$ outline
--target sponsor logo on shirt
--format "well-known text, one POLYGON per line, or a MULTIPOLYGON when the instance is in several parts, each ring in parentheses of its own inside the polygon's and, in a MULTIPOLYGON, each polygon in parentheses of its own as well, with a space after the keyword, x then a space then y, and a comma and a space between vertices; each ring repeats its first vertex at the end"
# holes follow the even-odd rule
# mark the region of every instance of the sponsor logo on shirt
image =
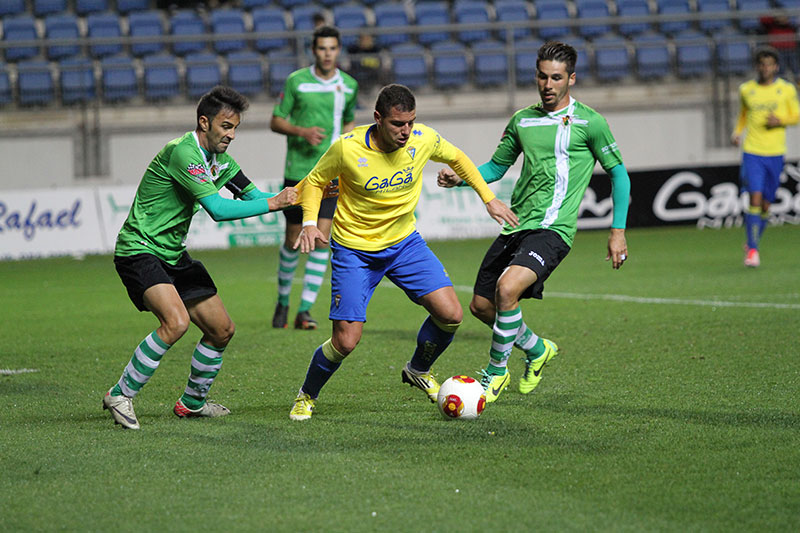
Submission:
POLYGON ((407 188, 411 186, 413 182, 413 166, 409 166, 397 172, 389 178, 381 178, 375 175, 367 181, 364 187, 366 191, 381 193, 385 193, 398 191, 407 188))
POLYGON ((206 169, 203 165, 195 164, 189 164, 187 167, 187 172, 199 183, 207 183, 209 180, 206 169))
POLYGON ((612 143, 612 144, 605 146, 600 151, 604 154, 606 154, 613 151, 618 151, 618 147, 616 142, 612 143))

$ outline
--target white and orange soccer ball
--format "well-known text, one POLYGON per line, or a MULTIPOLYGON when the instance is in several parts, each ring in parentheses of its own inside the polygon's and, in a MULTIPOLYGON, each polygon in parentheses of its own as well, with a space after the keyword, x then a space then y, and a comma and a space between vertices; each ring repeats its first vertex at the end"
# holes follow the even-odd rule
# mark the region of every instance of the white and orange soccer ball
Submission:
POLYGON ((438 393, 438 407, 443 416, 449 419, 471 420, 478 419, 486 404, 483 386, 475 379, 464 375, 458 375, 448 379, 442 384, 438 393))

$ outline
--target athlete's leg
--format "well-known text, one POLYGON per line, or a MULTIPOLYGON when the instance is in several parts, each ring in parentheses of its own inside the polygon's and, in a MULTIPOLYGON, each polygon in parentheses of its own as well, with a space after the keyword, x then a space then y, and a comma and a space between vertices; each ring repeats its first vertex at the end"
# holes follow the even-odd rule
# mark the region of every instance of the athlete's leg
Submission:
POLYGON ((423 323, 418 333, 417 340, 417 347, 409 364, 410 369, 418 373, 427 373, 436 360, 452 341, 455 333, 463 318, 463 311, 460 303, 452 286, 445 286, 423 296, 418 299, 418 303, 428 311, 429 315, 423 323))
POLYGON ((346 356, 352 352, 360 340, 363 329, 363 322, 339 320, 333 320, 332 337, 315 350, 306 375, 305 380, 300 390, 300 394, 306 394, 312 399, 316 399, 321 389, 339 367, 346 356))
POLYGON ((278 299, 271 324, 275 328, 286 328, 287 324, 289 301, 293 279, 299 260, 299 251, 292 249, 302 229, 302 215, 288 211, 284 213, 286 220, 286 225, 283 245, 279 249, 278 290, 278 299))
MULTIPOLYGON (((327 245, 318 242, 315 250, 310 252, 306 261, 301 301, 295 323, 295 329, 317 329, 317 322, 311 317, 309 312, 316 300, 325 275, 329 259, 329 251, 327 245)), ((332 219, 319 217, 318 222, 318 228, 325 235, 330 236, 332 219)))

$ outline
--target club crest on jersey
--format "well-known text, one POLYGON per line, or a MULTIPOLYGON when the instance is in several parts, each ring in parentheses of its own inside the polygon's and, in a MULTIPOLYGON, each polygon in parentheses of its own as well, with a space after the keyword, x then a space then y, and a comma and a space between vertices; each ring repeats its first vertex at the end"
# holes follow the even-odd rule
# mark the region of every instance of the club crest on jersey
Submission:
POLYGON ((569 126, 572 122, 573 121, 571 116, 569 115, 564 115, 562 118, 562 125, 565 126, 569 126))
POLYGON ((416 148, 414 147, 409 147, 407 150, 407 151, 413 161, 416 151, 416 148))

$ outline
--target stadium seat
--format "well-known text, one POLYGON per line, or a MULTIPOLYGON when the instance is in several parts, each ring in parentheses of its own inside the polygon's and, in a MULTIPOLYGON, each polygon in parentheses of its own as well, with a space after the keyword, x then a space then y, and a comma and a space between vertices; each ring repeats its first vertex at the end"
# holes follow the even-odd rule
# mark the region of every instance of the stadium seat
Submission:
MULTIPOLYGON (((110 13, 103 13, 99 14, 92 14, 87 17, 87 36, 90 38, 106 38, 121 37, 120 19, 117 15, 110 13)), ((90 55, 100 58, 117 54, 123 51, 122 43, 110 43, 108 44, 94 44, 90 45, 90 55)))
POLYGON ((653 33, 639 35, 633 38, 633 44, 635 48, 635 53, 636 69, 638 77, 643 80, 647 80, 660 79, 666 77, 670 72, 670 56, 667 39, 662 35, 653 33))
POLYGON ((430 47, 433 60, 433 84, 440 89, 453 89, 458 88, 466 84, 468 80, 468 67, 466 55, 467 51, 463 44, 456 42, 447 41, 436 43, 430 47))
POLYGON ((10 104, 13 100, 12 89, 8 70, 5 64, 0 63, 0 105, 5 105, 10 104))
POLYGON ((246 95, 252 95, 260 93, 264 90, 264 82, 261 55, 251 51, 241 51, 232 53, 227 56, 228 68, 228 84, 238 91, 246 95))
POLYGON ((586 40, 580 37, 569 38, 567 42, 575 48, 577 56, 575 71, 577 78, 582 81, 589 79, 592 75, 592 65, 586 40))
POLYGON ((18 77, 17 81, 19 92, 19 102, 21 106, 42 105, 46 105, 52 103, 55 97, 54 88, 54 84, 49 62, 41 60, 29 60, 27 61, 21 61, 17 64, 18 72, 18 77))
POLYGON ((86 16, 93 13, 100 13, 109 10, 109 0, 75 0, 75 13, 80 16, 86 16))
MULTIPOLYGON (((626 17, 641 17, 651 15, 648 0, 619 0, 617 7, 617 16, 623 19, 626 17)), ((619 33, 627 37, 650 31, 653 27, 648 23, 642 22, 619 23, 619 33)))
MULTIPOLYGON (((490 22, 489 9, 488 5, 482 0, 457 0, 453 5, 453 11, 454 21, 459 24, 487 24, 490 22)), ((461 42, 468 45, 474 42, 486 40, 490 38, 490 34, 488 30, 465 30, 456 33, 457 39, 461 42)))
MULTIPOLYGON (((705 14, 713 14, 718 15, 729 14, 731 10, 728 0, 697 0, 697 5, 698 13, 705 14)), ((703 20, 698 21, 698 26, 701 31, 711 34, 732 27, 732 23, 731 19, 725 18, 715 18, 711 19, 703 20)))
POLYGON ((536 77, 536 62, 539 48, 543 45, 543 41, 535 38, 530 38, 515 43, 515 49, 514 66, 516 73, 517 85, 529 85, 535 83, 536 77))
POLYGON ((748 41, 737 40, 723 37, 717 40, 717 48, 718 66, 720 73, 727 75, 744 75, 749 73, 752 67, 752 55, 748 41))
MULTIPOLYGON (((288 30, 284 16, 283 10, 276 7, 264 7, 253 10, 252 15, 254 33, 285 32, 288 30)), ((283 48, 288 46, 289 42, 287 37, 266 37, 255 40, 255 49, 261 52, 267 52, 271 50, 283 48)))
MULTIPOLYGON (((155 38, 164 35, 163 21, 159 12, 154 10, 131 13, 128 17, 129 29, 129 35, 132 37, 150 37, 155 38)), ((140 57, 146 55, 159 53, 163 51, 165 47, 163 42, 159 41, 136 43, 131 44, 131 53, 135 56, 140 57)))
POLYGON ((101 61, 103 96, 104 100, 108 102, 120 102, 129 100, 135 97, 138 92, 137 76, 132 59, 127 56, 114 56, 105 58, 101 61))
MULTIPOLYGON (((365 27, 367 22, 363 7, 359 5, 337 5, 333 10, 334 23, 336 27, 341 30, 351 30, 365 27)), ((355 44, 358 38, 357 34, 343 34, 341 37, 342 45, 345 49, 355 44)))
POLYGON ((198 14, 191 10, 177 11, 172 17, 170 21, 170 33, 177 36, 200 36, 200 40, 191 40, 176 42, 173 45, 173 50, 175 54, 182 56, 191 53, 203 51, 206 48, 205 43, 202 39, 202 35, 206 33, 206 27, 204 21, 200 18, 198 14))
POLYGON ((753 13, 753 18, 739 18, 738 25, 742 31, 751 32, 755 32, 759 31, 761 26, 759 18, 763 16, 768 16, 772 8, 769 0, 737 0, 737 8, 740 13, 753 13))
POLYGON ((44 17, 50 15, 60 14, 67 11, 67 4, 66 0, 33 0, 33 14, 37 17, 44 17))
POLYGON ((292 10, 297 7, 303 6, 310 7, 314 7, 315 11, 319 11, 321 9, 315 6, 311 6, 311 0, 277 0, 277 4, 283 8, 287 10, 292 10))
MULTIPOLYGON (((47 39, 72 39, 76 40, 80 37, 77 18, 71 14, 59 14, 46 17, 45 22, 45 35, 47 39)), ((71 44, 69 45, 49 45, 46 47, 47 53, 47 57, 52 60, 56 60, 77 55, 81 52, 78 44, 71 44)))
POLYGON ((59 65, 61 94, 61 99, 62 103, 67 105, 72 104, 89 102, 95 98, 95 79, 92 61, 83 57, 77 58, 70 58, 62 60, 59 65))
POLYGON ((474 78, 475 84, 481 87, 494 86, 501 86, 506 84, 509 78, 508 65, 508 59, 504 43, 495 41, 483 41, 472 44, 472 49, 474 57, 474 78))
POLYGON ((425 57, 425 51, 423 47, 419 45, 410 43, 406 43, 392 47, 392 73, 394 82, 402 84, 414 89, 425 86, 428 82, 427 69, 425 57))
POLYGON ((627 46, 624 39, 618 37, 610 36, 596 39, 593 44, 595 45, 595 74, 598 80, 605 81, 616 81, 622 79, 630 74, 630 63, 627 46))
POLYGON ((116 0, 116 8, 118 13, 123 14, 127 14, 136 11, 142 11, 150 9, 150 0, 116 0))
POLYGON ((272 97, 279 95, 283 90, 286 79, 290 74, 298 68, 296 55, 290 50, 275 50, 268 53, 268 66, 269 92, 272 97))
POLYGON ((180 82, 177 61, 174 56, 167 54, 148 56, 143 59, 143 67, 144 94, 146 99, 151 101, 169 99, 180 95, 180 82))
MULTIPOLYGON (((495 13, 497 22, 513 23, 518 22, 528 22, 531 17, 528 6, 531 5, 524 0, 497 0, 494 4, 495 13)), ((513 36, 516 41, 528 38, 532 35, 531 30, 527 25, 523 27, 518 27, 513 29, 513 36)), ((502 40, 507 40, 508 32, 502 29, 498 37, 502 40)))
POLYGON ((311 31, 314 27, 313 18, 319 11, 319 7, 312 5, 301 5, 291 8, 292 29, 299 31, 311 31))
MULTIPOLYGON (((543 22, 568 21, 570 17, 567 4, 564 2, 553 0, 544 0, 535 3, 537 19, 543 22)), ((554 40, 563 38, 570 33, 570 28, 565 25, 557 25, 555 26, 549 26, 539 27, 538 32, 539 37, 545 40, 554 40)))
MULTIPOLYGON (((444 25, 451 23, 448 5, 445 1, 436 0, 436 1, 419 2, 415 4, 415 14, 416 26, 423 29, 425 26, 444 25)), ((449 36, 447 32, 439 31, 425 31, 418 34, 417 40, 421 44, 429 46, 435 43, 448 40, 449 36)))
MULTIPOLYGON (((242 11, 238 9, 226 9, 212 11, 210 17, 211 30, 215 34, 244 34, 246 30, 242 11)), ((224 40, 215 40, 213 44, 214 49, 217 53, 224 54, 245 49, 246 44, 244 39, 226 39, 224 40)))
POLYGON ((190 54, 185 57, 186 73, 186 92, 190 97, 195 98, 201 96, 215 86, 220 84, 222 80, 221 75, 220 68, 215 54, 205 53, 190 54))
MULTIPOLYGON (((343 5, 349 2, 349 0, 316 0, 324 7, 330 9, 334 9, 335 7, 343 5)), ((358 5, 363 6, 363 2, 359 2, 358 5)))
POLYGON ((0 4, 0 17, 10 16, 14 16, 24 14, 26 10, 25 0, 3 0, 0 4))
POLYGON ((687 30, 675 36, 674 40, 676 52, 677 75, 684 78, 707 75, 711 73, 712 65, 712 51, 707 37, 697 31, 691 30, 687 30))
MULTIPOLYGON (((690 14, 691 10, 688 0, 658 0, 658 13, 663 16, 690 14)), ((690 29, 691 25, 689 20, 680 20, 678 21, 666 21, 659 24, 660 31, 666 35, 672 35, 690 29)))
MULTIPOLYGON (((38 39, 35 20, 30 15, 21 15, 14 17, 8 17, 3 20, 3 40, 8 43, 19 41, 26 41, 38 39)), ((6 59, 11 62, 14 62, 34 57, 39 53, 39 46, 10 46, 6 48, 5 53, 6 59)))
POLYGON ((272 0, 241 0, 241 7, 246 10, 250 11, 256 9, 269 6, 272 4, 272 0))
MULTIPOLYGON (((611 17, 608 5, 605 0, 578 0, 576 3, 576 15, 579 20, 583 19, 606 18, 611 17)), ((612 27, 608 24, 583 24, 578 27, 577 32, 579 36, 589 39, 595 38, 610 32, 612 27)))
POLYGON ((389 33, 383 30, 402 28, 407 28, 410 24, 409 18, 404 5, 397 2, 383 2, 374 6, 375 26, 380 30, 377 34, 376 40, 379 47, 391 47, 411 41, 409 33, 389 33))

